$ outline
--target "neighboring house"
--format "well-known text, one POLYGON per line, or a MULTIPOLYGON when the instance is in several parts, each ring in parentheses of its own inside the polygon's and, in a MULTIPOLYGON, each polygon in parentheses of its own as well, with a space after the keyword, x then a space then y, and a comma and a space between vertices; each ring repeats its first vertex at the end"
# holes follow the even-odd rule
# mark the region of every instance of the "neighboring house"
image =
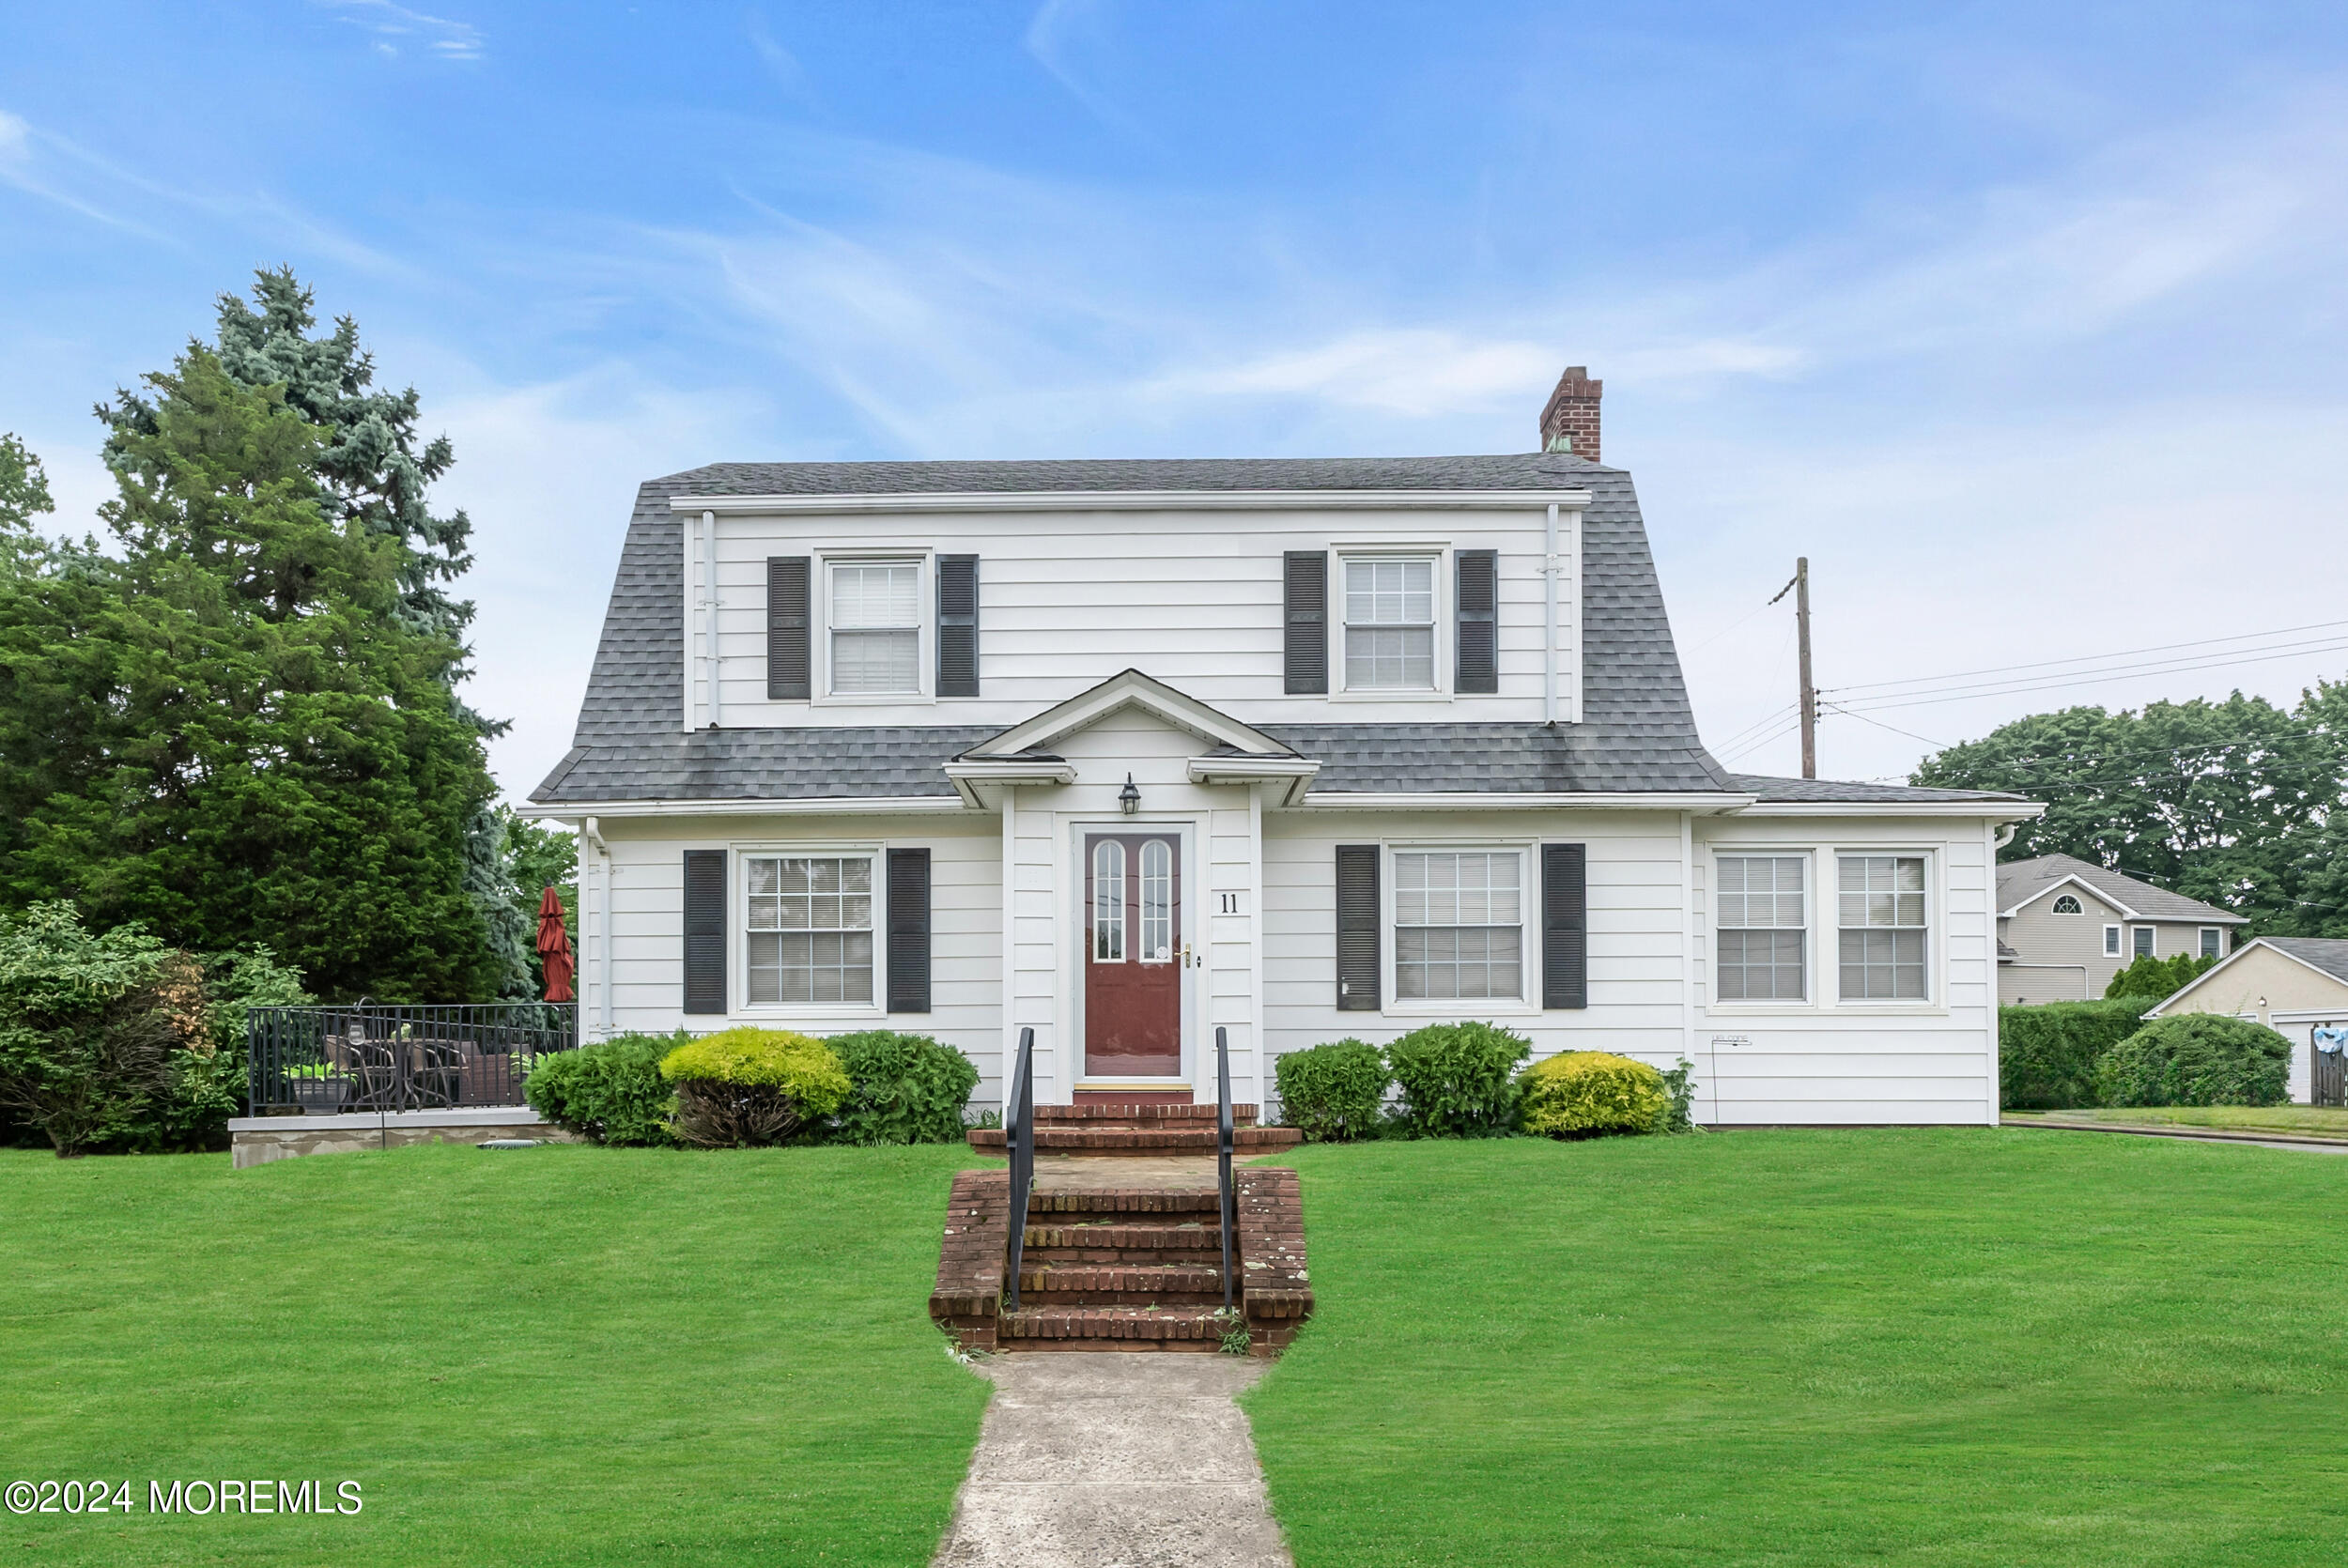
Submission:
POLYGON ((2254 1020, 2282 1034, 2294 1043, 2289 1096, 2294 1102, 2309 1102, 2312 1081, 2314 1030, 2348 1028, 2348 940, 2290 937, 2262 937, 2253 939, 2148 1012, 2150 1018, 2186 1013, 2215 1013, 2254 1020))
POLYGON ((2113 976, 2140 955, 2223 957, 2231 945, 2231 930, 2247 923, 2244 917, 2066 854, 2051 854, 1998 866, 2000 998, 2006 1005, 2101 998, 2113 976))
POLYGON ((1236 1099, 1274 1099, 1274 1056, 1347 1036, 1384 1042, 1430 1021, 1491 1019, 1529 1036, 1538 1054, 1591 1048, 1695 1067, 1697 1116, 1713 1123, 1976 1123, 1998 1117, 1992 866, 1999 831, 2040 808, 2013 795, 1744 776, 1722 768, 1697 736, 1630 475, 1597 463, 1599 384, 1571 371, 1543 414, 1543 453, 1407 459, 714 464, 641 486, 572 749, 533 794, 533 814, 576 822, 580 837, 581 1022, 587 1035, 758 1022, 824 1033, 881 1026, 929 1032, 970 1056, 994 1104, 1021 1028, 1035 1029, 1038 1099, 1213 1097, 1215 1031, 1228 1031, 1236 1099))

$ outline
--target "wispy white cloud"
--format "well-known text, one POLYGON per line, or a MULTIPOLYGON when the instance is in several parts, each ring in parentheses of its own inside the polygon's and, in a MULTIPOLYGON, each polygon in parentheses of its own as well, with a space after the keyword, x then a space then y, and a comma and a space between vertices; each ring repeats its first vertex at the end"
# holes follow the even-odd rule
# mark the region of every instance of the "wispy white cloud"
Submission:
POLYGON ((792 99, 805 101, 812 99, 811 84, 802 64, 795 54, 774 38, 762 13, 754 9, 746 14, 745 31, 753 50, 775 83, 792 99))
POLYGON ((1107 0, 1044 0, 1031 17, 1023 39, 1027 52, 1067 92, 1107 127, 1143 146, 1158 148, 1158 139, 1111 90, 1095 82, 1099 59, 1110 52, 1107 0))
POLYGON ((372 48, 387 55, 396 55, 402 43, 419 44, 431 57, 469 62, 484 57, 487 42, 480 29, 471 23, 416 11, 388 0, 312 0, 316 3, 346 14, 340 19, 373 35, 372 48))

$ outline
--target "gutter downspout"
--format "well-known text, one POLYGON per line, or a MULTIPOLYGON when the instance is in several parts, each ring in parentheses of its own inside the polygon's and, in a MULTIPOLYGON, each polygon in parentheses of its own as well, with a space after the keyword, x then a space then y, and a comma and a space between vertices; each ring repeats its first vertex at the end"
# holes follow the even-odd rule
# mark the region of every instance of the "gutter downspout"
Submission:
POLYGON ((1559 506, 1552 501, 1547 506, 1544 574, 1545 585, 1544 655, 1544 724, 1553 727, 1557 722, 1558 575, 1561 568, 1558 546, 1559 506))
POLYGON ((582 839, 594 848, 599 859, 598 938, 601 961, 598 982, 598 1011, 600 1019, 600 1038, 610 1038, 613 1026, 613 982, 614 958, 611 932, 612 922, 611 857, 608 843, 600 834, 598 819, 591 816, 582 819, 580 832, 582 839))
POLYGON ((718 630, 718 577, 716 555, 716 513, 705 509, 702 517, 705 592, 703 624, 708 726, 714 730, 720 724, 720 703, 718 687, 719 667, 718 630))

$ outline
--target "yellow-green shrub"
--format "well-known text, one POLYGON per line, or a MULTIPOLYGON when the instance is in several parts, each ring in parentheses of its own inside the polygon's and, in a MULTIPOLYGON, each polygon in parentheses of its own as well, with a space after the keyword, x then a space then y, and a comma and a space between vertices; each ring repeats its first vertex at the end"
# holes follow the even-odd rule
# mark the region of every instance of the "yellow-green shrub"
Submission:
POLYGON ((660 1076, 674 1085, 678 1096, 675 1132, 680 1141, 701 1146, 754 1146, 780 1142, 810 1118, 827 1116, 847 1098, 853 1084, 838 1055, 820 1040, 795 1032, 741 1026, 697 1038, 668 1053, 660 1062, 660 1076))
POLYGON ((1648 1065, 1605 1052, 1565 1053, 1538 1063, 1522 1074, 1522 1122, 1525 1131, 1558 1137, 1657 1131, 1670 1112, 1672 1101, 1662 1074, 1648 1065))

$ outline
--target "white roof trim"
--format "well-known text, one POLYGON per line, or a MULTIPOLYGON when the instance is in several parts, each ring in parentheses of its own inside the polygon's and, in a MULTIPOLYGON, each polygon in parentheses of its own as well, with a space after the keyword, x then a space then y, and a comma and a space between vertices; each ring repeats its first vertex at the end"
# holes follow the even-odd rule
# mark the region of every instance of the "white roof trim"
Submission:
POLYGON ((1074 697, 1044 710, 963 753, 965 760, 1007 759, 1020 752, 1048 747, 1062 739, 1128 707, 1137 707, 1166 723, 1209 742, 1259 757, 1295 758, 1295 751, 1270 736, 1138 670, 1129 669, 1074 697))
POLYGON ((579 821, 595 818, 796 815, 801 814, 898 814, 962 811, 966 804, 959 795, 925 795, 909 797, 803 797, 765 800, 663 799, 551 804, 528 803, 515 807, 516 813, 526 818, 579 821))
POLYGON ((1996 821, 2022 821, 2037 816, 2045 807, 2035 803, 1939 801, 1757 802, 1738 813, 1747 818, 1918 817, 1983 819, 1996 821))
POLYGON ((1200 757, 1191 759, 1186 768, 1192 783, 1229 783, 1287 782, 1282 805, 1296 805, 1322 766, 1320 761, 1299 757, 1200 757))
POLYGON ((1542 509, 1553 503, 1565 511, 1585 510, 1593 500, 1588 489, 1451 489, 1282 490, 1159 490, 983 492, 907 492, 876 494, 671 496, 672 510, 735 514, 811 514, 994 512, 1469 509, 1542 509))
POLYGON ((2236 948, 2210 969, 2145 1012, 2144 1017, 2163 1016, 2163 1010, 2217 976, 2248 953, 2263 949, 2296 963, 2335 985, 2348 985, 2338 976, 2284 949, 2271 945, 2264 937, 2259 937, 2236 948))
POLYGON ((1748 793, 1676 792, 1433 792, 1390 793, 1320 792, 1305 794, 1300 806, 1307 810, 1453 811, 1557 809, 1599 809, 1687 811, 1707 815, 1729 815, 1752 805, 1755 797, 1748 793))
POLYGON ((2076 872, 2070 872, 2045 884, 2029 898, 1999 912, 1999 918, 2011 917, 2038 899, 2065 886, 2074 885, 2096 899, 2098 902, 2117 910, 2124 919, 2152 923, 2109 893, 2086 881, 2076 872))

